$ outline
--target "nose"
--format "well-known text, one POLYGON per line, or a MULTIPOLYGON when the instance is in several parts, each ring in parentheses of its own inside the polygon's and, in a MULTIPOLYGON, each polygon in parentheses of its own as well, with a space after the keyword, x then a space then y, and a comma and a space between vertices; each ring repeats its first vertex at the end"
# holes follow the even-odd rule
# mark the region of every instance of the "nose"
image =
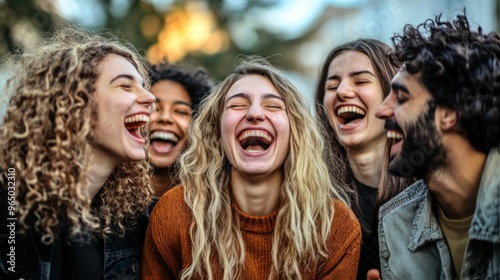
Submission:
POLYGON ((395 101, 396 98, 394 94, 389 94, 378 107, 375 113, 375 116, 380 119, 385 120, 393 118, 394 114, 394 106, 396 99, 395 101))
POLYGON ((154 95, 152 93, 145 89, 141 88, 138 93, 137 96, 137 103, 146 105, 148 107, 152 105, 155 101, 156 99, 154 95))
POLYGON ((338 85, 336 93, 337 93, 337 97, 339 100, 343 100, 355 97, 355 93, 353 89, 349 84, 347 81, 346 82, 342 82, 338 85))
POLYGON ((155 104, 156 106, 155 110, 152 112, 151 117, 151 122, 168 123, 173 123, 173 119, 170 106, 159 101, 155 104))
POLYGON ((155 113, 156 114, 158 114, 158 121, 161 122, 170 123, 172 122, 172 118, 171 111, 169 108, 162 108, 161 110, 155 113))
POLYGON ((149 112, 155 112, 155 108, 154 103, 156 100, 155 96, 150 92, 147 90, 143 88, 140 88, 137 93, 137 95, 136 102, 139 104, 148 108, 149 112))
POLYGON ((246 116, 248 120, 254 120, 252 121, 259 120, 263 120, 265 119, 265 115, 263 110, 260 104, 251 104, 249 108, 246 116))

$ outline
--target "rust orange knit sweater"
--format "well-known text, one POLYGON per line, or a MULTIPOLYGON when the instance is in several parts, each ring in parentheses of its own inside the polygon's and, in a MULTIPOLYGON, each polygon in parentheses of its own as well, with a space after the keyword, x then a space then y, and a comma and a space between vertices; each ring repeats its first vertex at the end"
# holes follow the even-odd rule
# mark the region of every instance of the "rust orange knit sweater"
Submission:
MULTIPOLYGON (((162 196, 153 210, 145 241, 142 261, 141 274, 141 279, 178 279, 181 271, 191 263, 191 245, 189 233, 189 229, 192 219, 192 215, 184 200, 182 187, 175 187, 162 196)), ((329 252, 329 257, 314 267, 307 267, 307 273, 302 274, 302 279, 355 279, 359 260, 361 237, 360 225, 351 210, 341 202, 336 201, 334 218, 332 223, 330 237, 327 241, 327 248, 329 252)), ((241 230, 244 241, 246 254, 245 259, 244 279, 267 279, 271 269, 271 254, 273 231, 278 211, 265 216, 250 216, 236 209, 241 221, 241 230)), ((215 263, 212 267, 214 274, 214 279, 222 279, 220 268, 215 263)))

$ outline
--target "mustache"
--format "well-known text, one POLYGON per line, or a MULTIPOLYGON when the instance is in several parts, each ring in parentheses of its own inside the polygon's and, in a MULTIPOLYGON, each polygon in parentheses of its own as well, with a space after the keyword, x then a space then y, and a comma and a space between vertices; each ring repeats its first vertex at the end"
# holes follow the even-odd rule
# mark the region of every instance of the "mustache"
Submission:
POLYGON ((384 125, 384 129, 389 130, 393 130, 397 131, 402 132, 402 130, 398 124, 395 121, 391 120, 386 120, 384 125))

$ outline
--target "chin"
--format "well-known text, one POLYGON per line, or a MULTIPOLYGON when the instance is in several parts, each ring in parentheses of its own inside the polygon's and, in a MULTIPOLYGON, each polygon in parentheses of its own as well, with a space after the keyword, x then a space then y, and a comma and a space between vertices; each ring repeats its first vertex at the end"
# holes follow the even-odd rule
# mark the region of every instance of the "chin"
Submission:
POLYGON ((161 169, 165 169, 169 168, 173 166, 174 162, 157 162, 156 160, 156 162, 152 160, 151 163, 154 168, 161 169))
POLYGON ((128 158, 127 156, 128 160, 129 161, 140 161, 145 159, 146 157, 146 155, 144 151, 141 152, 137 152, 132 154, 129 154, 128 158))
POLYGON ((176 157, 174 156, 157 155, 157 154, 150 153, 150 161, 152 165, 158 168, 167 168, 174 164, 176 160, 176 157))

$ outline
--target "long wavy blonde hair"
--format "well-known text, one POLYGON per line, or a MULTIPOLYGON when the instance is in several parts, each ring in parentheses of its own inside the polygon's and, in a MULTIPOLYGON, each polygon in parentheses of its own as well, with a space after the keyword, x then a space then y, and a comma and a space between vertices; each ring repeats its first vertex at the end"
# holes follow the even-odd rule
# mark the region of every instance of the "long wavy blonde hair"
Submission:
POLYGON ((66 26, 48 38, 37 48, 16 57, 15 74, 7 85, 11 98, 0 132, 0 184, 4 191, 8 188, 6 175, 9 168, 15 168, 17 213, 22 226, 37 231, 43 243, 50 245, 63 229, 73 235, 87 231, 100 232, 105 236, 113 234, 122 235, 129 225, 134 226, 136 215, 144 211, 152 195, 149 179, 150 171, 146 160, 124 163, 115 168, 93 201, 86 195, 84 188, 90 167, 93 163, 92 148, 95 144, 93 132, 97 117, 97 104, 94 95, 96 81, 99 75, 100 64, 108 54, 117 54, 131 62, 146 81, 147 75, 143 62, 132 47, 118 41, 111 36, 97 35, 82 31, 74 27, 66 26))
POLYGON ((262 58, 251 57, 240 62, 239 66, 203 100, 199 114, 190 129, 187 151, 180 157, 180 179, 185 188, 185 200, 191 209, 194 218, 190 230, 192 243, 192 263, 183 271, 181 279, 187 279, 196 275, 212 280, 211 256, 215 253, 223 273, 223 279, 235 279, 241 277, 245 256, 244 243, 232 205, 233 201, 229 184, 230 180, 229 164, 221 144, 221 118, 225 97, 231 86, 244 76, 256 74, 269 79, 283 97, 290 123, 291 132, 289 153, 283 165, 284 180, 281 185, 280 204, 273 240, 272 255, 273 264, 270 278, 289 279, 301 279, 300 269, 318 261, 320 257, 326 257, 325 242, 328 236, 334 212, 332 198, 340 198, 337 189, 332 183, 327 166, 322 158, 322 152, 325 146, 320 129, 299 92, 280 70, 273 67, 262 58))

